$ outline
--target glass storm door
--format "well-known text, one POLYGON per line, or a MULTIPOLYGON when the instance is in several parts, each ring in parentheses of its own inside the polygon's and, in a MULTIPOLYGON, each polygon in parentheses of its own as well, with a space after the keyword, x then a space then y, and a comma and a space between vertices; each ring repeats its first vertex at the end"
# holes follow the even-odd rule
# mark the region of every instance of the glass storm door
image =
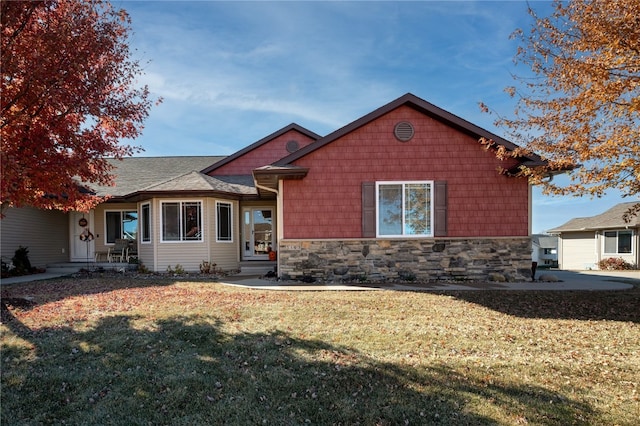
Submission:
POLYGON ((274 243, 273 208, 245 208, 243 211, 243 252, 244 258, 249 260, 268 259, 268 253, 272 248, 274 243))

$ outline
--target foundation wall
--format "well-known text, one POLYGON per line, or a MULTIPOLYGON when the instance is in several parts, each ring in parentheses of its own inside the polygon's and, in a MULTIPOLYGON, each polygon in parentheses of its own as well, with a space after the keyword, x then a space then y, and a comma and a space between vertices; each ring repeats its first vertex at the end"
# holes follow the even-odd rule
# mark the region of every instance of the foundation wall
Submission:
POLYGON ((531 279, 531 238, 515 237, 507 238, 385 240, 372 239, 350 240, 281 240, 279 246, 279 275, 284 279, 312 278, 328 282, 373 281, 415 281, 468 280, 481 281, 492 280, 525 281, 531 279))

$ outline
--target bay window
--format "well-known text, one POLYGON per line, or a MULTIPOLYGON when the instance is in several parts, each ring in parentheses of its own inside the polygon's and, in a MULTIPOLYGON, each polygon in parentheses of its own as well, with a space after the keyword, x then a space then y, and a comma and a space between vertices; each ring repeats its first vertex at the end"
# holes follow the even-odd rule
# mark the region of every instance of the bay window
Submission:
POLYGON ((161 208, 162 230, 162 241, 168 242, 171 241, 202 241, 202 204, 198 201, 181 201, 177 202, 161 202, 161 208))

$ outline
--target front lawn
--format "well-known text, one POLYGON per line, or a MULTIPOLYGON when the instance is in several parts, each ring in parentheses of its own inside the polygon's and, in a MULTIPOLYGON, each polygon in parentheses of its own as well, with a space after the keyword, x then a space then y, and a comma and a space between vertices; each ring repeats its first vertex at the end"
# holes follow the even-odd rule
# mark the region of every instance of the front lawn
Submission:
POLYGON ((640 416, 640 289, 615 292, 520 292, 498 291, 435 293, 380 291, 344 292, 287 292, 241 289, 208 282, 90 278, 77 280, 68 279, 2 287, 1 424, 146 425, 281 425, 324 424, 355 425, 454 424, 633 425, 640 416))

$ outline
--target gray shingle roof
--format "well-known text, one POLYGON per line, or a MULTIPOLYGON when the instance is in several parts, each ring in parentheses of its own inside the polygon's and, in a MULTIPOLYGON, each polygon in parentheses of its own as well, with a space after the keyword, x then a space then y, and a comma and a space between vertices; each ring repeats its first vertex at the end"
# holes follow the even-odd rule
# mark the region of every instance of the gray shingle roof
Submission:
POLYGON ((141 192, 161 192, 184 191, 213 191, 245 195, 256 195, 257 191, 253 184, 253 180, 251 176, 221 176, 212 177, 196 171, 192 171, 182 175, 157 184, 155 184, 141 190, 141 192))
POLYGON ((550 249, 558 247, 558 237, 549 235, 534 234, 532 237, 532 241, 536 244, 541 248, 550 248, 550 249))
POLYGON ((115 168, 111 173, 115 175, 115 186, 102 186, 88 185, 100 196, 110 195, 116 197, 122 197, 132 193, 138 192, 144 189, 176 178, 192 171, 200 171, 227 157, 225 156, 173 156, 171 157, 130 157, 120 160, 109 159, 109 161, 115 168))
POLYGON ((640 201, 622 203, 618 204, 601 214, 589 217, 574 218, 562 225, 547 231, 550 233, 558 233, 576 231, 582 231, 631 227, 640 227, 640 216, 631 217, 631 223, 625 223, 623 219, 624 213, 635 204, 640 201))

